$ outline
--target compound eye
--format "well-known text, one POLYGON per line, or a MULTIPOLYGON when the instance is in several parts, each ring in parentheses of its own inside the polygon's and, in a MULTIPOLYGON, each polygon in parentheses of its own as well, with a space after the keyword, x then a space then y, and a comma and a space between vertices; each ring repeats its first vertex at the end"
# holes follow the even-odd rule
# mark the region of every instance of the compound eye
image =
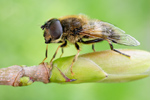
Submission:
POLYGON ((50 34, 53 40, 59 39, 61 36, 63 32, 61 24, 59 20, 54 19, 53 21, 52 19, 52 21, 49 28, 50 34))

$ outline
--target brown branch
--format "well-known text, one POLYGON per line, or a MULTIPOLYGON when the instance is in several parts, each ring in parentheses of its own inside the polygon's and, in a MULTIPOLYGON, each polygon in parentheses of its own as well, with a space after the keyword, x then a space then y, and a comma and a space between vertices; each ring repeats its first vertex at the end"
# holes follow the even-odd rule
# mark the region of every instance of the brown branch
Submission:
POLYGON ((144 78, 149 76, 150 74, 150 53, 146 51, 138 50, 118 50, 120 51, 131 56, 132 57, 127 57, 113 51, 109 50, 107 51, 95 52, 87 54, 80 55, 74 65, 73 64, 73 69, 74 75, 71 75, 70 69, 70 65, 74 57, 74 56, 60 58, 54 61, 53 64, 53 70, 49 65, 48 63, 40 64, 41 65, 26 67, 28 66, 19 66, 17 65, 11 66, 7 68, 1 68, 0 71, 0 85, 22 86, 24 86, 29 85, 36 81, 47 83, 53 82, 60 83, 64 83, 68 82, 72 83, 76 83, 97 82, 109 82, 107 83, 114 82, 126 82, 144 78))
POLYGON ((49 65, 46 63, 42 64, 39 64, 41 65, 27 67, 25 66, 20 66, 16 65, 8 67, 9 68, 4 68, 0 69, 0 85, 6 85, 17 86, 21 86, 22 84, 20 82, 20 78, 24 77, 25 76, 29 77, 31 81, 32 79, 33 83, 35 81, 39 81, 45 83, 49 83, 50 70, 47 66, 49 65))

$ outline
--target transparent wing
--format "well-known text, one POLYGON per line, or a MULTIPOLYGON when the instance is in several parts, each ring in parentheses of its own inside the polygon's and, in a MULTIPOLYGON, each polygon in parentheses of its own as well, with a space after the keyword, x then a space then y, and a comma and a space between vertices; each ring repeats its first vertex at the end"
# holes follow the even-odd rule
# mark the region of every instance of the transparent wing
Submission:
POLYGON ((107 40, 108 39, 115 43, 124 45, 133 46, 137 46, 141 44, 133 37, 127 34, 125 34, 125 32, 119 28, 109 23, 97 20, 90 20, 89 23, 84 26, 83 25, 83 30, 82 34, 87 35, 93 37, 102 38, 107 40))
POLYGON ((133 46, 137 46, 141 44, 133 37, 127 34, 123 34, 118 36, 113 36, 116 38, 110 38, 108 39, 115 43, 124 45, 133 46), (118 38, 118 39, 117 40, 117 38, 118 38))
POLYGON ((115 25, 110 24, 112 28, 111 32, 113 29, 113 34, 112 34, 109 36, 108 37, 109 40, 112 40, 112 42, 119 44, 131 46, 137 46, 141 44, 133 37, 127 34, 125 34, 125 32, 119 28, 114 26, 115 25))

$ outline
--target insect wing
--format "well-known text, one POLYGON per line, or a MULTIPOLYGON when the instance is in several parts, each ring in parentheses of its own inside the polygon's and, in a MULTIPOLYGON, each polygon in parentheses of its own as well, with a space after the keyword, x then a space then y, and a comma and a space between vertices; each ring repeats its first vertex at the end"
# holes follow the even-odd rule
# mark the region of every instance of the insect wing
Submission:
POLYGON ((129 46, 137 46, 141 44, 133 37, 127 34, 125 34, 125 32, 117 27, 113 26, 115 25, 110 25, 112 26, 113 34, 110 36, 108 36, 108 39, 115 43, 129 46))
POLYGON ((125 32, 119 28, 109 23, 97 20, 91 20, 88 22, 89 23, 83 26, 83 31, 80 33, 86 35, 93 38, 102 38, 108 40, 110 40, 115 43, 124 45, 133 46, 137 46, 141 44, 133 37, 127 34, 125 34, 125 32))
MULTIPOLYGON (((124 35, 119 35, 119 39, 114 38, 110 38, 108 39, 113 41, 112 42, 119 44, 130 46, 137 46, 141 44, 133 37, 127 34, 122 34, 124 35)), ((116 37, 118 37, 117 35, 116 37)))
POLYGON ((99 26, 100 27, 102 28, 95 27, 97 28, 94 30, 99 30, 99 36, 101 34, 102 37, 107 37, 107 39, 108 39, 115 43, 129 46, 137 46, 141 44, 133 37, 127 34, 125 34, 125 32, 119 28, 114 26, 114 25, 111 24, 106 22, 98 21, 97 21, 95 25, 99 26))

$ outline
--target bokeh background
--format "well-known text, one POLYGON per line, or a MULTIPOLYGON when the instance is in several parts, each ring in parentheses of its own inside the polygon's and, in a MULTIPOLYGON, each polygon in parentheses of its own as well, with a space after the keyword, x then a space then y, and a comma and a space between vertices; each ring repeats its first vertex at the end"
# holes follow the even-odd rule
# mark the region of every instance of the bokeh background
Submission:
MULTIPOLYGON (((45 55, 45 49, 46 45, 44 43, 43 32, 40 27, 43 24, 49 19, 55 17, 55 18, 67 15, 79 14, 82 13, 87 15, 91 18, 98 19, 111 23, 122 29, 135 38, 140 41, 141 45, 137 47, 131 47, 119 45, 114 45, 114 47, 118 49, 121 48, 140 49, 150 51, 150 0, 0 0, 0 68, 7 67, 13 65, 25 65, 29 66, 34 65, 38 65, 43 59, 45 55)), ((145 78, 145 79, 124 83, 97 83, 75 84, 59 84, 53 83, 49 84, 45 84, 37 82, 31 85, 26 87, 22 87, 0 86, 0 100, 63 100, 150 100, 150 78, 145 78)), ((65 48, 65 52, 63 56, 67 56, 76 54, 76 50, 73 45, 68 46, 68 48, 65 48)), ((106 50, 110 49, 107 42, 102 42, 95 45, 96 50, 106 50)), ((52 56, 57 48, 58 44, 50 44, 48 54, 48 62, 52 56)), ((92 52, 90 45, 82 45, 82 49, 81 54, 85 53, 92 52)), ((59 51, 58 55, 61 53, 59 51)))

